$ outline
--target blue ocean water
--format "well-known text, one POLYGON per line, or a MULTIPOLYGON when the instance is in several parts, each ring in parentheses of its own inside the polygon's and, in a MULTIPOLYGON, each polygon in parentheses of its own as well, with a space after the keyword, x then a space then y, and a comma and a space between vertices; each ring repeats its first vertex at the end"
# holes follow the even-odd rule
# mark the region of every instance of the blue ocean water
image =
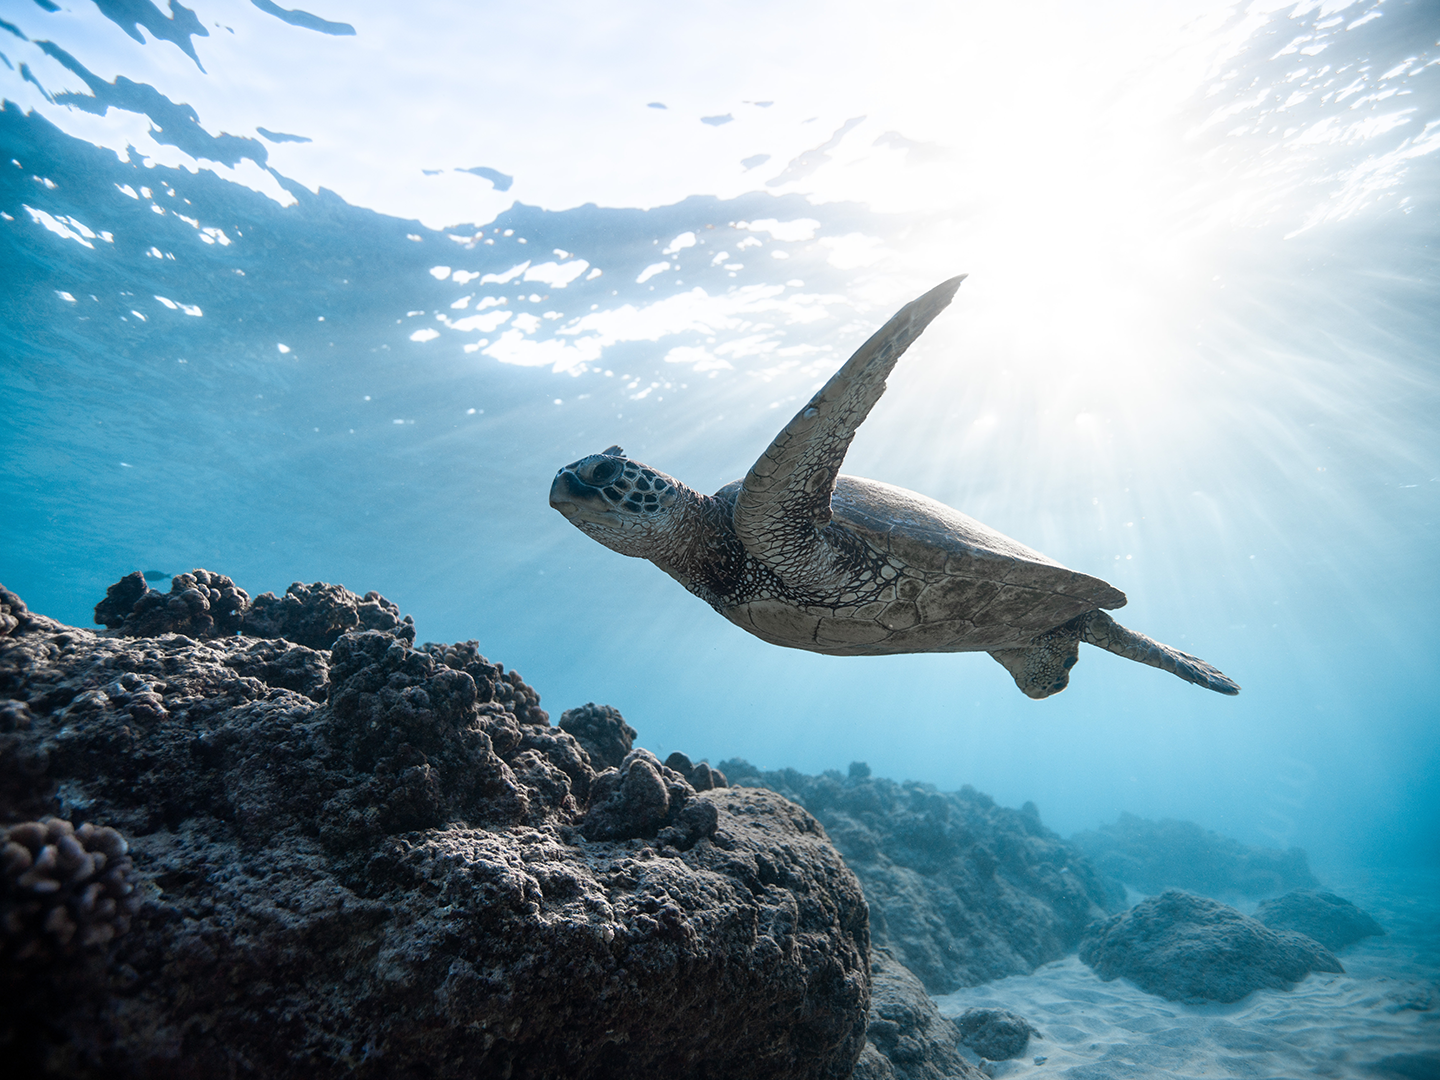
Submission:
POLYGON ((1440 862, 1440 725, 1439 426, 1440 10, 1433 2, 1009 6, 914 4, 885 19, 857 5, 679 11, 645 4, 523 12, 450 4, 276 4, 0 1, 0 239, 3 275, 0 578, 38 611, 84 626, 106 586, 131 570, 224 572, 252 594, 318 579, 381 592, 415 617, 422 641, 474 640, 538 687, 551 714, 593 700, 617 706, 653 750, 817 772, 863 759, 876 774, 990 791, 1003 805, 1035 800, 1047 824, 1064 834, 1130 813, 1186 818, 1254 844, 1305 847, 1319 867, 1440 862), (1213 662, 1245 688, 1231 700, 1089 648, 1063 695, 1033 703, 983 654, 838 659, 770 647, 729 625, 651 566, 601 549, 546 505, 555 468, 612 444, 706 492, 742 475, 800 403, 901 303, 959 271, 971 274, 952 306, 905 357, 850 452, 845 471, 917 489, 1129 594, 1124 623, 1213 662))

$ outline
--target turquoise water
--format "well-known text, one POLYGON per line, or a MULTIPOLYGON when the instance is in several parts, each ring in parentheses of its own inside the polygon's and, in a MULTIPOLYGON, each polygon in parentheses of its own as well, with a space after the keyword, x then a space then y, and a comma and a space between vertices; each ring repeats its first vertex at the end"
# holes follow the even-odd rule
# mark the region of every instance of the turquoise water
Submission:
POLYGON ((467 5, 257 4, 0 3, 3 276, 0 578, 38 611, 84 626, 106 586, 131 570, 217 569, 253 594, 315 579, 380 591, 415 617, 422 641, 471 639, 536 685, 552 715, 591 699, 618 706, 652 750, 816 772, 864 759, 877 774, 982 789, 1007 806, 1031 800, 1062 834, 1130 813, 1188 818, 1251 843, 1305 846, 1319 867, 1440 861, 1437 730, 1440 268, 1440 7, 1428 3, 1007 5, 909 5, 886 20, 856 4, 675 10, 653 4, 485 12, 467 5), (959 271, 971 274, 954 303, 904 359, 852 449, 845 470, 919 490, 1129 594, 1124 623, 1213 662, 1245 688, 1231 700, 1089 648, 1063 694, 1034 703, 985 655, 829 658, 770 647, 729 625, 651 566, 601 549, 546 505, 555 468, 612 444, 704 491, 741 476, 800 403, 901 303, 959 271))

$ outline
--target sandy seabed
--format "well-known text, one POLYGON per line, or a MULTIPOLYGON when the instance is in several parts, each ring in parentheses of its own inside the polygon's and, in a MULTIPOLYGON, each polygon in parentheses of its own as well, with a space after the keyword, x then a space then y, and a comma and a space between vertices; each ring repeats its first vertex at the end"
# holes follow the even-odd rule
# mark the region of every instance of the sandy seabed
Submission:
POLYGON ((954 1017, 972 1007, 1003 1007, 1026 1017, 1045 1037, 1032 1039, 1024 1059, 984 1065, 992 1077, 1054 1076, 1083 1080, 1115 1080, 1135 1078, 1363 1078, 1367 1080, 1440 1080, 1440 870, 1326 873, 1327 885, 1374 915, 1388 933, 1353 945, 1340 953, 1345 975, 1312 974, 1290 991, 1258 991, 1233 1004, 1184 1005, 1148 995, 1122 979, 1105 983, 1074 956, 1044 966, 1031 973, 961 990, 935 999, 942 1013, 954 1017))

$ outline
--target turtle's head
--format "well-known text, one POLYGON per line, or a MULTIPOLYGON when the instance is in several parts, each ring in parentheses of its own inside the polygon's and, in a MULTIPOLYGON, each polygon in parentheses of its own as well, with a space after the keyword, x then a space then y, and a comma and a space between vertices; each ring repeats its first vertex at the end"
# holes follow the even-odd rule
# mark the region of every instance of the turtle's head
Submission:
POLYGON ((626 458, 621 447, 613 446, 600 453, 588 456, 559 469, 550 490, 550 504, 575 526, 609 548, 622 554, 651 559, 663 559, 673 549, 684 514, 694 493, 668 475, 626 458))

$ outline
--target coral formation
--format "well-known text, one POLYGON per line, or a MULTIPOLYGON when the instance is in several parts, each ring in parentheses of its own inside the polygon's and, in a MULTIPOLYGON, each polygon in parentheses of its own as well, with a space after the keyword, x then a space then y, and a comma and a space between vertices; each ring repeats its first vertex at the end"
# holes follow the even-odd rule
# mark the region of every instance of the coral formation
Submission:
POLYGON ((625 722, 618 711, 608 706, 587 703, 583 706, 563 712, 559 726, 576 738, 586 753, 594 769, 618 768, 633 748, 636 731, 625 722))
POLYGON ((358 630, 387 631, 412 643, 416 637, 412 619, 401 615, 399 607, 374 591, 367 592, 363 598, 340 585, 318 582, 308 585, 294 581, 281 598, 268 591, 256 597, 245 614, 243 632, 249 637, 282 638, 316 650, 329 649, 343 633, 358 630))
POLYGON ((608 769, 598 775, 591 788, 591 805, 581 824, 582 833, 590 840, 618 840, 642 837, 655 837, 682 850, 687 850, 701 839, 714 835, 718 819, 714 804, 708 800, 696 798, 696 791, 681 773, 661 764, 648 750, 634 749, 624 758, 618 768, 608 769))
POLYGON ((49 961, 82 949, 102 947, 128 931, 135 908, 127 842, 116 829, 83 823, 78 830, 68 821, 49 816, 39 821, 27 821, 4 828, 0 845, 3 875, 0 879, 0 957, 8 964, 49 961))
POLYGON ((942 793, 927 785, 871 777, 862 762, 845 776, 835 770, 813 777, 790 770, 762 772, 741 759, 720 763, 733 784, 760 784, 791 798, 815 814, 862 883, 871 912, 871 930, 877 944, 886 947, 936 995, 1031 969, 1072 952, 1088 924, 1119 904, 1084 856, 1043 826, 1032 803, 1021 810, 1003 809, 968 785, 957 793, 942 793))
POLYGON ((1286 851, 1253 847, 1202 828, 1193 822, 1169 819, 1153 821, 1123 812, 1116 822, 1073 835, 1070 841, 1090 858, 1102 874, 1151 895, 1172 887, 1218 898, 1260 898, 1293 889, 1318 887, 1303 850, 1294 847, 1286 851))
POLYGON ((133 572, 109 587, 105 599, 95 606, 94 622, 127 636, 148 637, 177 633, 199 638, 243 634, 249 637, 281 639, 315 650, 328 650, 343 633, 359 630, 380 630, 412 643, 416 637, 412 618, 401 615, 399 607, 373 590, 362 597, 337 584, 292 582, 282 598, 267 592, 253 599, 226 576, 200 569, 172 577, 169 594, 148 587, 142 572, 133 572))
POLYGON ((1257 989, 1287 989, 1311 972, 1344 972, 1340 962, 1323 946, 1305 935, 1286 930, 1273 930, 1216 900, 1177 890, 1170 890, 1091 928, 1080 946, 1079 958, 1107 982, 1122 976, 1146 992, 1171 1000, 1193 1003, 1237 1001, 1257 989))
POLYGON ((243 615, 249 605, 249 595, 226 576, 201 569, 173 576, 168 594, 148 588, 141 572, 134 572, 108 588, 105 599, 95 606, 95 622, 129 636, 146 637, 175 633, 195 637, 233 635, 239 631, 243 615))
MULTIPOLYGON (((589 1078, 668 1074, 844 1080, 863 1048, 869 1000, 868 920, 859 884, 812 815, 770 791, 695 786, 633 745, 615 761, 592 760, 635 737, 618 713, 600 706, 578 711, 592 747, 550 723, 533 687, 480 654, 475 643, 414 648, 399 625, 342 634, 328 652, 277 638, 150 636, 80 630, 27 614, 0 643, 0 752, 5 753, 0 822, 83 814, 126 835, 139 903, 129 933, 83 951, 85 987, 50 964, 31 971, 0 1036, 19 1072, 122 1077, 488 1075, 589 1078)), ((71 917, 77 942, 96 924, 71 917)))
POLYGON ((28 610, 23 601, 15 594, 0 586, 0 637, 7 636, 28 620, 28 610))
POLYGON ((709 790, 716 787, 728 787, 728 781, 724 773, 712 767, 706 762, 692 763, 688 756, 678 750, 668 756, 665 762, 666 767, 674 770, 684 777, 698 791, 709 790))
POLYGON ((1293 891, 1283 896, 1262 902, 1255 911, 1254 918, 1271 929, 1295 931, 1307 935, 1331 951, 1336 951, 1367 937, 1384 935, 1385 931, 1372 917, 1347 900, 1327 891, 1306 889, 1293 891))

